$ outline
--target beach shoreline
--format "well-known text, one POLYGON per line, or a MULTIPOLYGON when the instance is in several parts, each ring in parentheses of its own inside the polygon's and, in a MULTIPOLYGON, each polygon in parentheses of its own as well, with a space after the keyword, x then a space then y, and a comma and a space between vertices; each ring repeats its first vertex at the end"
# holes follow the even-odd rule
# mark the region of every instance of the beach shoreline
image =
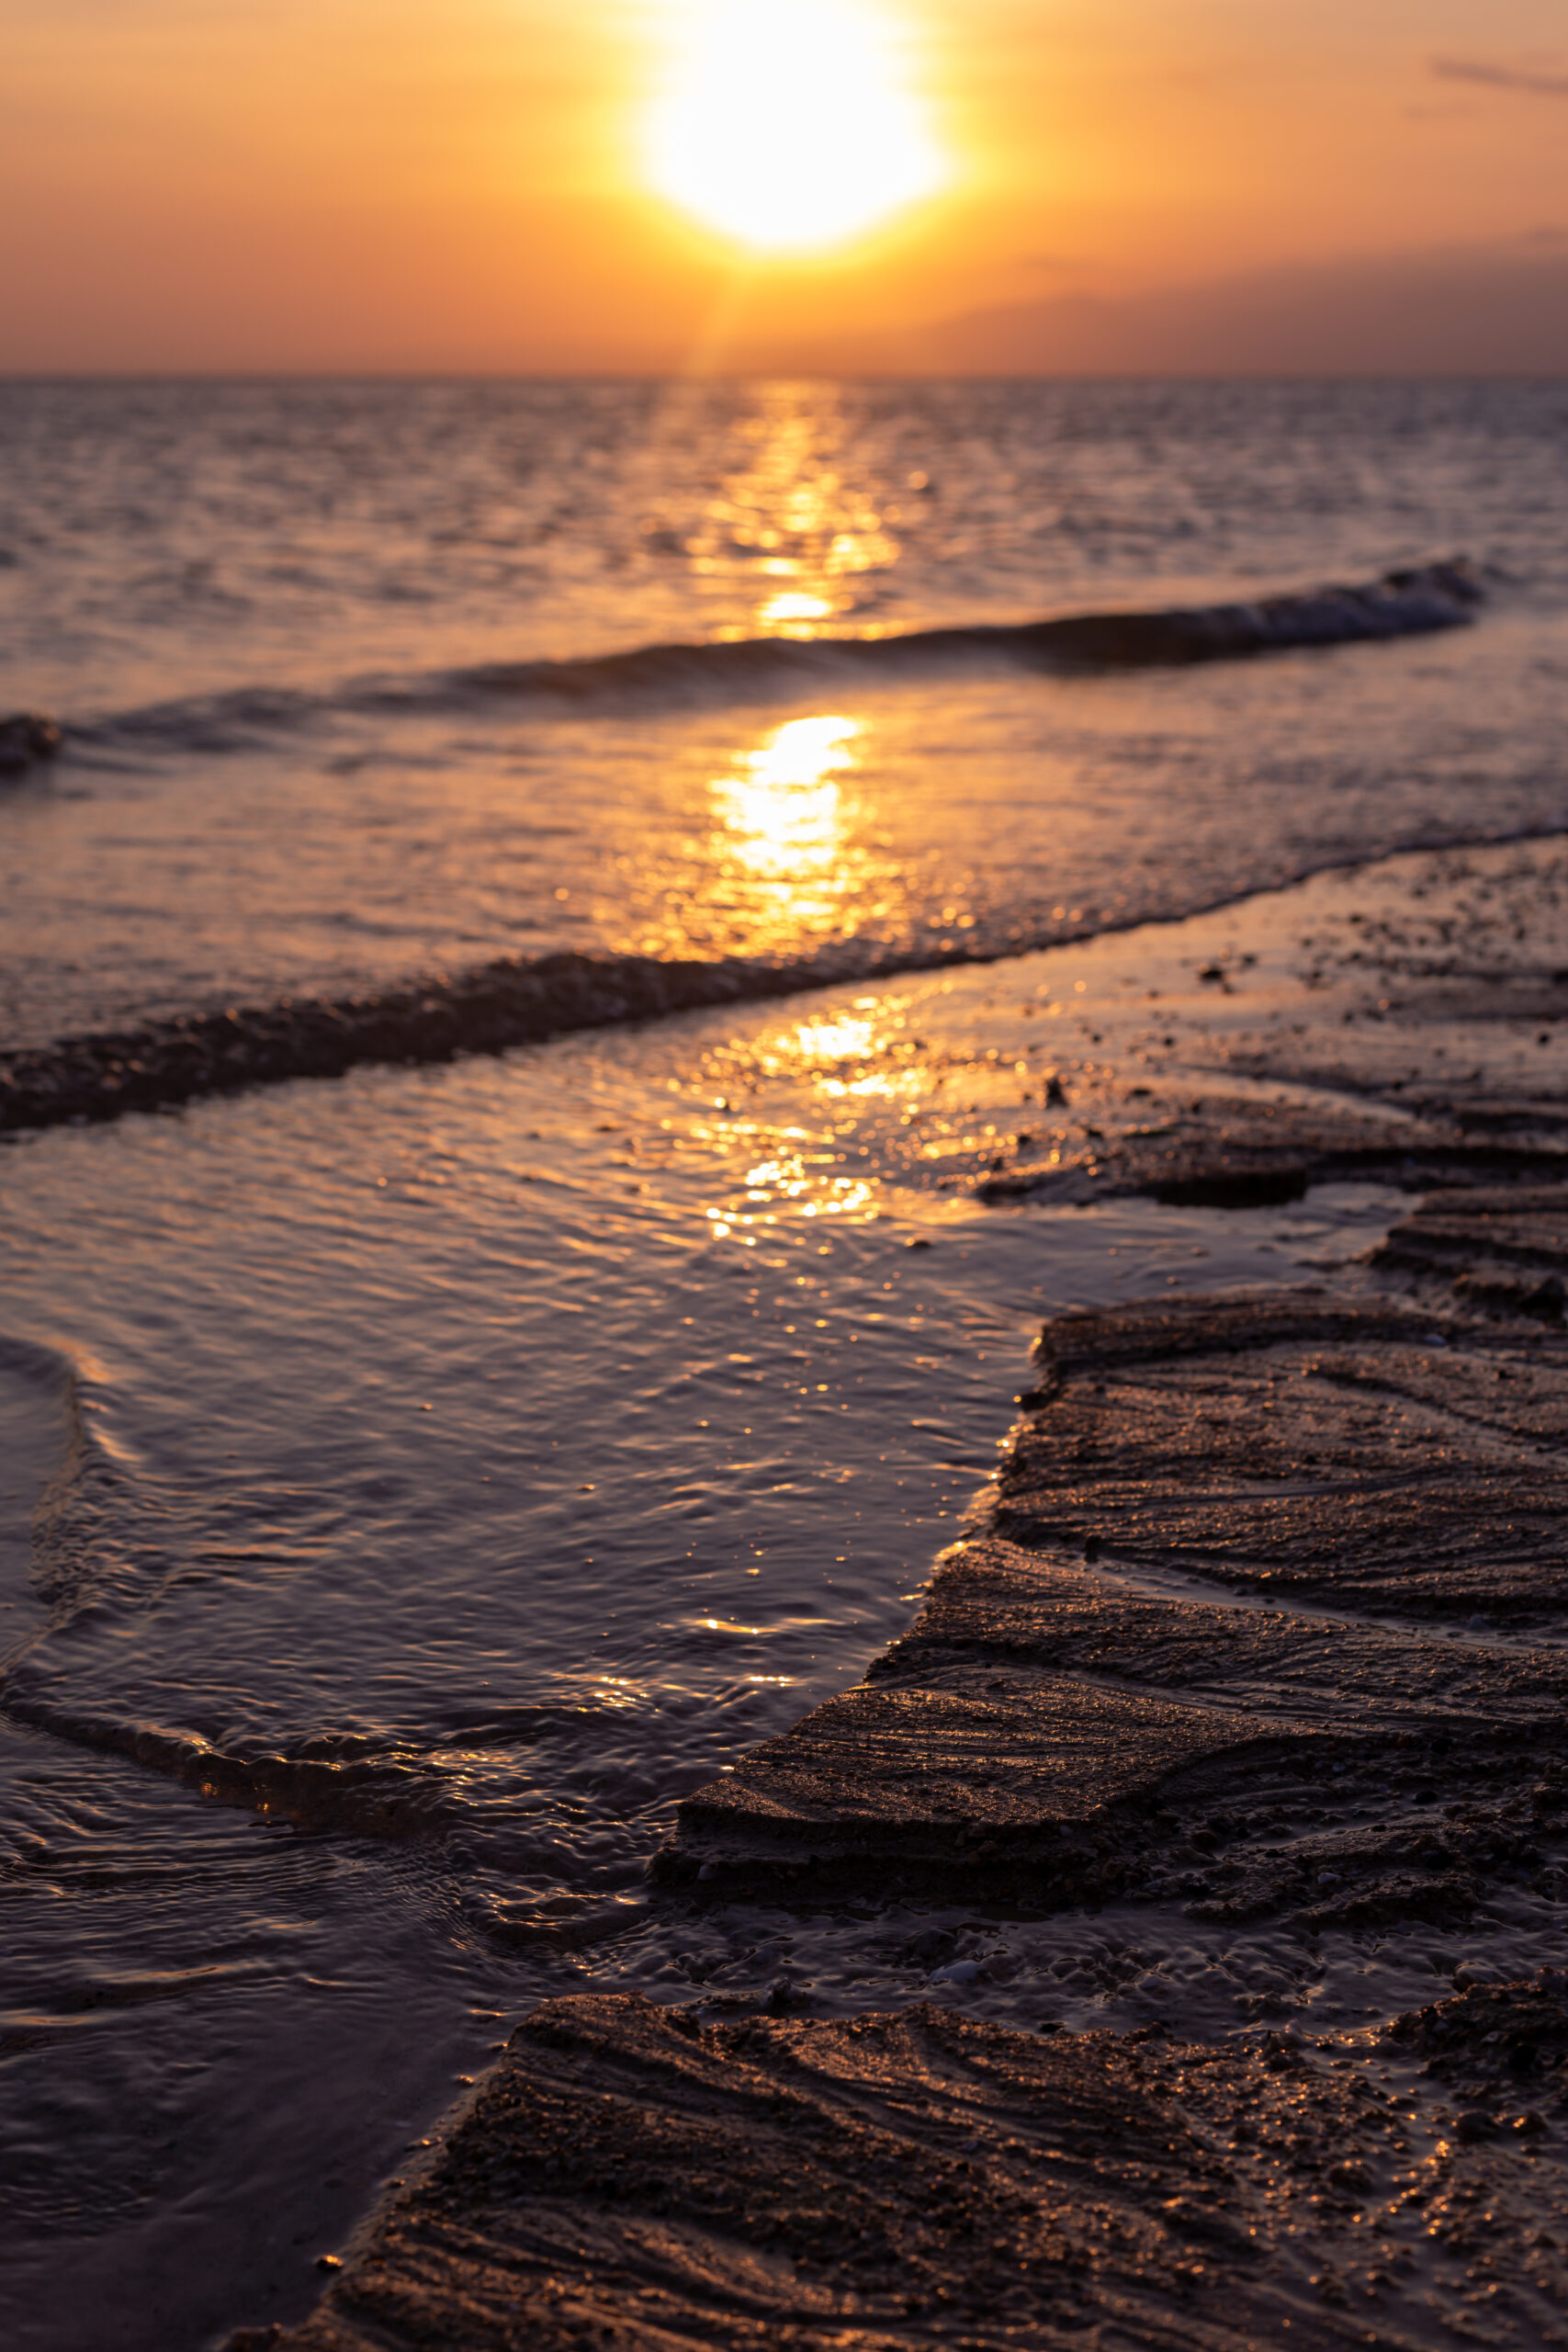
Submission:
MULTIPOLYGON (((1094 2324, 1107 2341, 1225 2346, 1251 2342, 1445 2344, 1483 2307, 1495 2343, 1553 2342, 1568 2109, 1568 1992, 1551 1960, 1565 1891, 1559 1460, 1568 1422, 1562 1091, 1556 1080, 1562 854, 1551 846, 1400 862, 1307 888, 1310 933, 1285 938, 1275 903, 1171 927, 1169 969, 1107 941, 1082 954, 1081 1039, 1053 1060, 1059 1134, 1043 1151, 1037 1125, 987 1164, 961 1133, 943 1165, 983 1214, 1044 1198, 1281 1199, 1352 1173, 1390 1192, 1390 1232, 1322 1280, 1055 1317, 996 1478, 905 1636, 850 1690, 686 1801, 653 1876, 694 1949, 747 1910, 801 1921, 800 1943, 902 1939, 908 2007, 855 2012, 784 1967, 757 1992, 595 1987, 536 2010, 411 2180, 365 2225, 315 2316, 296 2331, 242 2330, 233 2351, 525 2343, 919 2344, 960 2321, 969 2344, 1052 2344, 1094 2324), (1142 1922, 1146 2022, 1097 2034, 1065 1993, 1107 1917, 1142 1922), (1135 2183, 1109 2124, 1062 2148, 1062 2101, 1106 2117, 1156 2091, 1173 2137, 1135 2183), (1184 2000, 1171 1954, 1208 1937, 1249 1938, 1254 1971, 1222 2023, 1212 1993, 1184 2000), (721 2193, 719 2151, 784 2104, 768 2185, 721 2193), (831 2219, 852 2177, 876 2184, 854 2229, 831 2219)), ((1014 1075, 996 1005, 996 1083, 1014 1075)))

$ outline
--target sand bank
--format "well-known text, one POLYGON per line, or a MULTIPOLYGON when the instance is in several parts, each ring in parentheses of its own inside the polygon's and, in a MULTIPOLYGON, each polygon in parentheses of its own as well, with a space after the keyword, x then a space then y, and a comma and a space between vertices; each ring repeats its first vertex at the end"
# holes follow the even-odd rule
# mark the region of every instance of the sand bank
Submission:
MULTIPOLYGON (((907 1634, 847 1690, 683 1802, 653 1877, 693 1941, 735 1908, 767 1905, 847 1936, 903 1938, 913 2005, 834 2018, 785 1975, 761 1999, 580 1993, 536 2010, 418 2177, 395 2189, 302 2329, 243 2333, 235 2352, 449 2346, 1254 2345, 1564 2342, 1568 2003, 1555 1955, 1568 1877, 1562 1521, 1568 1468, 1568 1216, 1556 1048, 1560 854, 1528 851, 1319 886, 1308 969, 1290 970, 1276 904, 1167 937, 1169 972, 1097 944, 1077 1055, 1060 1054, 1043 1088, 1059 1118, 976 1167, 954 1120, 953 1164, 994 1215, 1021 1199, 1165 1189, 1180 1182, 1305 1184, 1354 1162, 1406 1195, 1368 1261, 1293 1287, 1055 1317, 993 1482, 907 1634), (998 1949, 1079 1944, 1085 1921, 1111 1911, 1195 1935, 1247 1927, 1292 1963, 1224 2024, 1176 2013, 1122 2034, 1065 2030, 1055 2005, 1024 2031, 978 2014, 998 1949), (1393 1953, 1403 2001, 1351 2016, 1314 1991, 1334 1943, 1393 1953), (1431 1994, 1407 1997, 1428 1945, 1431 1994)), ((1017 1083, 1000 1017, 987 1068, 1017 1083)))

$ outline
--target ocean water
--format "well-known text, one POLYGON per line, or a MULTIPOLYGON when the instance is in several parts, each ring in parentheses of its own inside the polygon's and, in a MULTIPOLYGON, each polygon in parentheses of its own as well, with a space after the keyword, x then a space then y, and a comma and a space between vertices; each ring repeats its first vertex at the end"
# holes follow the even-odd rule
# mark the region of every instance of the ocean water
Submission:
POLYGON ((1565 390, 1555 384, 1201 386, 86 385, 0 385, 0 707, 50 707, 72 731, 67 763, 6 796, 5 1025, 15 1043, 155 1011, 364 985, 555 947, 770 957, 1010 949, 1207 902, 1374 848, 1555 824, 1561 814, 1565 390), (1370 659, 1359 646, 1195 671, 1032 677, 985 651, 888 675, 852 658, 857 639, 1233 597, 1377 573, 1464 549, 1498 575, 1486 623, 1370 659), (540 691, 518 665, 764 637, 791 639, 790 660, 716 671, 667 651, 540 691))
POLYGON ((529 2001, 590 1974, 682 1984, 642 1877, 679 1796, 850 1678, 893 1635, 996 1453, 1043 1311, 1158 1285, 1269 1279, 1372 1229, 1377 1203, 1348 1193, 1286 1212, 977 1210, 955 1183, 1039 1104, 1045 1057, 998 1064, 985 1040, 995 990, 1072 994, 1074 942, 1406 847, 1562 831, 1568 818, 1568 385, 1526 384, 747 385, 17 382, 0 385, 0 707, 54 711, 64 752, 2 788, 5 1042, 36 1046, 98 1025, 389 982, 561 948, 724 957, 839 977, 828 990, 424 1069, 378 1069, 4 1145, 0 1319, 0 1856, 6 1891, 0 2137, 15 2213, 9 2342, 52 2352, 208 2346, 233 2325, 304 2309, 330 2253, 529 2001), (1049 616, 1204 605, 1380 574, 1466 551, 1489 590, 1472 627, 1226 662, 1027 670, 983 632, 1049 616), (874 659, 860 647, 955 629, 958 651, 874 659))

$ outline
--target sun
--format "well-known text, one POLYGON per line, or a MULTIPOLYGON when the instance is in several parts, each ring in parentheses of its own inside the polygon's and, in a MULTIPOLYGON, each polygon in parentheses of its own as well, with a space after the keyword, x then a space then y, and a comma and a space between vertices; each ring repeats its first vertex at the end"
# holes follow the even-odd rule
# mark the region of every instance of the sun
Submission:
POLYGON ((650 111, 646 132, 646 171, 654 190, 712 229, 759 253, 817 249, 848 241, 942 187, 949 173, 905 79, 891 30, 884 19, 853 0, 694 0, 666 85, 650 111))

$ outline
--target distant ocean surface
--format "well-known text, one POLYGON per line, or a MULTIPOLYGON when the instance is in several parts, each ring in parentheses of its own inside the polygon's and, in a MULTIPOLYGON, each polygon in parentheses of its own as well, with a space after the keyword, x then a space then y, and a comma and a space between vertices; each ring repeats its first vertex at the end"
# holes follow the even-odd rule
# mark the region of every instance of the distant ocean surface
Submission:
POLYGON ((14 1043, 145 1012, 361 985, 553 947, 811 959, 829 942, 1000 949, 1194 905, 1397 842, 1481 836, 1559 822, 1568 390, 1557 384, 758 384, 14 383, 0 385, 0 707, 48 707, 71 729, 68 761, 44 784, 7 795, 4 1030, 14 1043), (1000 658, 857 673, 853 641, 1101 611, 1193 605, 1376 574, 1462 550, 1496 575, 1485 628, 1369 661, 1354 649, 1206 673, 1021 680, 1000 658), (663 650, 761 637, 814 641, 817 661, 709 667, 663 650), (527 665, 610 657, 571 690, 525 691, 527 665), (842 723, 783 738, 785 716, 842 723))
MULTIPOLYGON (((738 1062, 727 1014, 617 1028, 449 1068, 374 1069, 9 1143, 1 1150, 0 1846, 7 1890, 0 2156, 18 2187, 8 2344, 38 2352, 179 2352, 306 2305, 330 2252, 527 2002, 589 1972, 658 1987, 686 1981, 647 1922, 643 1867, 681 1794, 849 1678, 893 1634, 1000 1438, 1042 1310, 1171 1269, 1179 1217, 1124 1224, 1114 1277, 1090 1249, 1104 1222, 951 1216, 919 1167, 876 1160, 846 1068, 879 1009, 753 1011, 738 1062), (787 1114, 748 1106, 739 1064, 792 1091, 787 1114)), ((993 957, 1217 903, 1337 862, 1568 826, 1568 384, 1551 383, 753 383, 0 382, 0 709, 53 712, 62 755, 0 786, 0 1038, 12 1046, 231 1005, 361 991, 557 949, 763 962, 787 978, 993 957), (1041 619, 1208 608, 1421 566, 1463 552, 1487 588, 1472 627, 1199 663, 1029 665, 1007 633, 1041 619)))

